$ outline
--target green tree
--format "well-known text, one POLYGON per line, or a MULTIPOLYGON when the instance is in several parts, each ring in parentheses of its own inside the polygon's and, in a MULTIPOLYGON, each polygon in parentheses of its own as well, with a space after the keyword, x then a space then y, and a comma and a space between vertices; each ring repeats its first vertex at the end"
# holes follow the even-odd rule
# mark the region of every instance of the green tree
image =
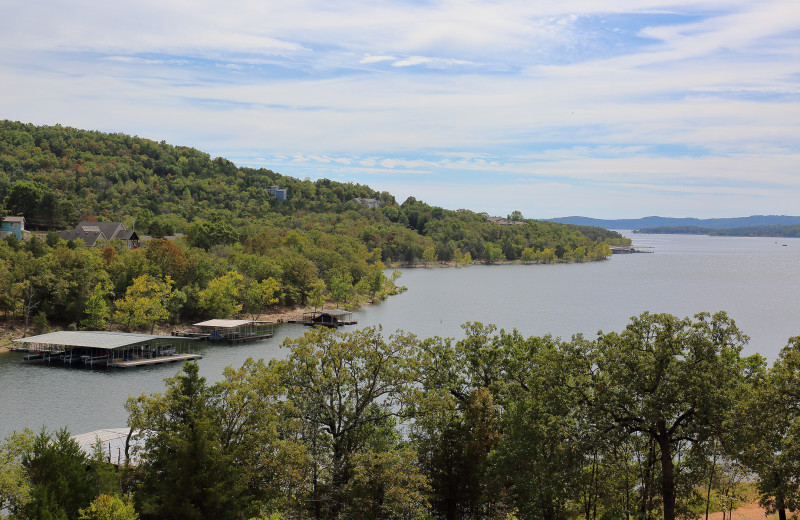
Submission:
POLYGON ((507 218, 508 221, 517 222, 519 222, 524 221, 524 217, 522 213, 518 210, 514 210, 507 218))
POLYGON ((149 325, 152 333, 156 324, 169 319, 170 315, 168 307, 168 303, 173 291, 173 283, 170 277, 166 276, 163 281, 146 274, 134 279, 132 285, 127 288, 125 298, 114 301, 115 309, 114 318, 119 320, 129 329, 141 328, 149 325))
POLYGON ((233 244, 239 240, 239 236, 234 227, 226 220, 221 217, 218 217, 210 221, 200 221, 192 224, 189 228, 187 235, 187 239, 190 245, 194 247, 198 247, 207 250, 216 245, 233 244))
POLYGON ((338 270, 331 274, 329 282, 329 295, 336 303, 338 307, 341 302, 347 302, 353 288, 352 276, 346 271, 338 270))
POLYGON ((243 302, 243 311, 251 315, 252 320, 259 320, 262 314, 266 311, 268 307, 279 302, 280 286, 279 282, 272 277, 268 277, 259 282, 250 280, 245 287, 243 302))
POLYGON ((134 507, 133 502, 129 499, 124 499, 118 496, 105 494, 101 494, 85 508, 79 510, 79 520, 138 520, 139 516, 134 507))
POLYGON ((84 310, 86 317, 81 321, 81 325, 85 328, 92 329, 104 329, 111 316, 111 308, 108 299, 112 293, 112 289, 109 283, 98 282, 95 287, 86 303, 84 310))
POLYGON ((368 451, 354 455, 352 480, 347 484, 345 493, 352 499, 345 509, 345 517, 355 519, 402 519, 426 517, 429 505, 427 494, 430 490, 427 480, 416 463, 416 453, 407 446, 387 451, 368 451))
POLYGON ((324 295, 325 285, 324 281, 319 279, 312 284, 311 289, 309 293, 308 300, 309 304, 315 309, 324 307, 325 300, 324 295))
POLYGON ((771 512, 776 512, 781 520, 787 519, 787 510, 794 513, 800 510, 800 448, 797 443, 800 433, 800 337, 793 337, 781 351, 778 358, 768 372, 758 374, 748 392, 744 393, 738 404, 734 423, 738 426, 737 437, 738 456, 758 477, 758 487, 760 494, 760 502, 771 512))
MULTIPOLYGON (((746 363, 739 356, 746 338, 723 312, 711 316, 705 313, 697 314, 694 321, 663 314, 653 315, 646 313, 633 319, 624 332, 600 334, 597 340, 597 369, 594 374, 595 403, 609 428, 616 428, 630 435, 641 435, 652 441, 658 454, 661 494, 664 520, 673 520, 676 516, 677 487, 681 481, 681 475, 677 472, 676 457, 679 445, 686 443, 699 450, 721 434, 721 422, 737 397, 745 374, 746 363)), ((692 489, 695 483, 684 484, 684 488, 692 489)))
POLYGON ((207 315, 217 318, 226 318, 235 316, 242 310, 243 306, 239 301, 240 297, 239 294, 244 278, 239 272, 230 271, 225 275, 212 279, 206 288, 200 291, 198 295, 198 304, 199 308, 204 310, 207 315))
POLYGON ((24 456, 30 452, 33 444, 34 434, 30 429, 20 433, 14 432, 6 437, 0 447, 0 511, 7 511, 13 515, 19 515, 30 499, 31 484, 22 461, 24 456))
POLYGON ((5 202, 6 207, 10 214, 15 215, 25 216, 29 226, 41 225, 51 223, 41 221, 42 213, 42 208, 41 204, 45 196, 52 193, 52 190, 44 184, 35 181, 19 180, 14 183, 10 188, 5 202))
POLYGON ((365 278, 366 289, 371 299, 375 299, 378 294, 382 291, 386 282, 386 277, 384 273, 385 265, 380 261, 378 261, 371 265, 365 278))
POLYGON ((306 305, 309 295, 314 283, 318 278, 318 271, 316 265, 309 260, 296 253, 291 253, 281 258, 283 275, 282 282, 284 293, 285 303, 288 305, 296 305, 294 304, 306 305))
POLYGON ((164 395, 143 396, 129 399, 125 407, 129 412, 129 426, 144 437, 144 448, 140 454, 141 459, 136 469, 135 499, 143 518, 240 518, 251 505, 252 496, 248 493, 246 474, 237 470, 234 454, 224 442, 223 430, 215 393, 198 374, 197 363, 186 363, 181 373, 166 380, 167 389, 164 395))
POLYGON ((88 505, 98 493, 97 473, 91 470, 90 460, 81 450, 76 441, 72 439, 66 429, 59 429, 53 437, 43 429, 34 438, 29 451, 23 456, 22 463, 31 484, 30 499, 22 508, 24 518, 64 518, 73 519, 77 518, 79 509, 88 505))
POLYGON ((422 258, 425 265, 432 264, 436 259, 436 249, 432 246, 428 246, 430 247, 425 248, 423 252, 422 258))
POLYGON ((505 259, 502 249, 498 246, 490 242, 486 242, 483 253, 483 257, 485 262, 490 264, 498 262, 505 259))
POLYGON ((387 427, 392 418, 404 414, 404 397, 414 376, 408 361, 413 359, 414 337, 399 333, 384 341, 380 329, 368 328, 357 332, 343 333, 329 329, 315 329, 294 340, 286 339, 283 346, 292 349, 284 365, 284 384, 287 390, 287 404, 306 432, 306 444, 310 446, 315 470, 310 502, 317 517, 334 518, 353 499, 347 492, 356 471, 356 454, 365 453, 370 443, 371 433, 387 427))
POLYGON ((531 263, 535 261, 536 259, 536 254, 533 250, 533 249, 529 247, 524 249, 523 250, 521 257, 522 262, 527 263, 531 263))

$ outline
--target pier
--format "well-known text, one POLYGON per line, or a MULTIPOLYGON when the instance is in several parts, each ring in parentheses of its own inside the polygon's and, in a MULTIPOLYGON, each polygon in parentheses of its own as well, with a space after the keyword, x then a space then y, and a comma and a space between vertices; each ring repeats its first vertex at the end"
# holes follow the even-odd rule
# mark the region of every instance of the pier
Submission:
POLYGON ((301 323, 307 326, 313 326, 318 325, 332 328, 347 325, 354 325, 358 322, 352 318, 352 312, 338 308, 334 309, 307 312, 303 313, 302 320, 292 321, 289 323, 301 323))
POLYGON ((14 340, 14 350, 29 352, 23 359, 33 362, 59 362, 69 365, 117 367, 121 368, 183 361, 191 359, 198 359, 203 356, 192 352, 190 339, 170 336, 96 331, 60 331, 14 340))
POLYGON ((654 247, 650 246, 609 246, 613 254, 624 254, 647 253, 654 253, 654 247))
POLYGON ((271 338, 274 334, 274 323, 269 321, 240 320, 232 319, 213 319, 193 324, 199 332, 174 332, 173 336, 185 337, 202 340, 236 343, 271 338))

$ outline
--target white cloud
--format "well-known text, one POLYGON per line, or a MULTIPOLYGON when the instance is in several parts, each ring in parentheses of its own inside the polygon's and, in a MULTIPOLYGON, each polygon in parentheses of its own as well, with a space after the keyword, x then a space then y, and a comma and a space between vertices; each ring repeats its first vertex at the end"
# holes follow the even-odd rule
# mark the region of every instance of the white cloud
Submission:
POLYGON ((0 72, 3 82, 0 110, 6 118, 125 132, 195 147, 231 158, 265 157, 265 167, 310 175, 333 175, 363 183, 376 179, 404 191, 402 179, 412 178, 412 188, 457 183, 463 196, 432 189, 433 203, 478 204, 486 197, 475 178, 492 179, 494 197, 531 197, 544 206, 602 209, 591 194, 617 201, 629 197, 674 208, 679 192, 704 212, 707 207, 755 208, 765 200, 784 201, 799 196, 800 132, 800 46, 795 45, 800 17, 795 1, 703 0, 635 0, 532 2, 527 0, 399 2, 238 1, 230 3, 149 0, 101 4, 88 0, 65 3, 8 0, 0 23, 0 72))
POLYGON ((393 56, 383 55, 367 55, 358 62, 364 64, 378 63, 388 61, 393 61, 397 59, 393 56))

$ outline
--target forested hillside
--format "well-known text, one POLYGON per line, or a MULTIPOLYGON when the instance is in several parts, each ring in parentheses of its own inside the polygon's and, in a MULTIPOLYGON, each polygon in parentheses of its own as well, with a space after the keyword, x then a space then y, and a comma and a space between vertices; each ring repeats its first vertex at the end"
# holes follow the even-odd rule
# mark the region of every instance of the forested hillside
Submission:
POLYGON ((392 290, 392 283, 379 275, 388 263, 482 262, 515 261, 548 263, 605 259, 610 253, 608 244, 627 241, 618 234, 597 228, 528 221, 509 226, 487 221, 486 216, 467 210, 450 211, 410 198, 399 205, 391 194, 356 184, 294 179, 269 170, 238 167, 222 157, 213 158, 198 150, 129 136, 55 126, 38 126, 5 121, 0 124, 0 213, 25 217, 27 228, 52 233, 45 239, 17 243, 9 239, 0 242, 0 310, 7 318, 46 319, 95 328, 113 320, 132 328, 152 327, 155 321, 206 316, 221 317, 247 313, 256 315, 269 305, 318 305, 325 299, 342 302, 375 297, 392 290), (132 251, 116 241, 88 249, 60 241, 52 231, 71 228, 79 221, 121 221, 140 235, 159 237, 186 234, 179 240, 153 240, 132 251), (157 320, 136 320, 122 315, 125 297, 158 299, 166 309, 157 320), (267 190, 273 185, 287 189, 287 200, 281 201, 267 190), (355 202, 354 197, 381 201, 377 208, 355 202))

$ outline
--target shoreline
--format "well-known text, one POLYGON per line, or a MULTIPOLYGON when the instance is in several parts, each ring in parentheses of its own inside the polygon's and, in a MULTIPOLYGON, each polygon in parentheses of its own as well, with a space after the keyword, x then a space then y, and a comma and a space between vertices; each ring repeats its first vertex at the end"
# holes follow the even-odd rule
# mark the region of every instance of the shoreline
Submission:
MULTIPOLYGON (((441 262, 407 264, 395 263, 390 264, 386 269, 421 269, 460 268, 473 266, 494 265, 548 265, 562 263, 586 263, 606 260, 610 257, 600 259, 572 259, 568 261, 548 262, 535 261, 531 262, 524 262, 520 260, 503 260, 488 264, 484 262, 474 262, 467 264, 460 264, 453 261, 441 262)), ((261 315, 258 321, 270 321, 276 324, 287 323, 291 321, 301 319, 304 313, 312 310, 306 307, 297 307, 293 308, 279 307, 261 315)), ((0 355, 12 352, 11 345, 12 340, 21 338, 22 328, 18 324, 6 322, 0 322, 0 355)), ((182 322, 174 324, 157 325, 153 332, 157 334, 171 335, 173 331, 191 329, 194 324, 190 322, 182 322)), ((354 311, 381 301, 386 298, 381 298, 374 300, 367 299, 363 301, 353 302, 350 310, 354 311)), ((122 331, 122 327, 112 325, 102 329, 106 331, 122 331)), ((335 308, 334 302, 326 302, 320 310, 335 308)), ((35 330, 31 326, 28 336, 44 333, 35 330)), ((66 330, 67 327, 52 326, 52 330, 66 330)), ((403 286, 398 284, 398 288, 403 286)))
MULTIPOLYGON (((313 309, 296 307, 291 309, 285 308, 275 308, 274 312, 262 313, 257 321, 269 321, 276 325, 287 324, 291 321, 302 319, 304 312, 311 312, 313 309)), ((7 322, 0 324, 0 355, 12 352, 12 341, 22 337, 22 327, 7 322)), ((181 323, 158 325, 153 330, 153 334, 172 335, 172 331, 187 330, 194 328, 194 322, 182 322, 181 323)), ((111 332, 122 332, 122 326, 108 326, 101 330, 111 332)), ((355 307, 353 311, 375 303, 369 300, 355 307)), ((28 336, 42 334, 47 332, 41 332, 29 327, 28 336)), ((320 310, 336 308, 332 303, 327 302, 320 310)), ((61 328, 53 325, 50 330, 67 330, 67 328, 61 328)), ((141 333, 148 333, 148 331, 134 331, 141 333)), ((249 319, 248 316, 240 319, 249 319)))

